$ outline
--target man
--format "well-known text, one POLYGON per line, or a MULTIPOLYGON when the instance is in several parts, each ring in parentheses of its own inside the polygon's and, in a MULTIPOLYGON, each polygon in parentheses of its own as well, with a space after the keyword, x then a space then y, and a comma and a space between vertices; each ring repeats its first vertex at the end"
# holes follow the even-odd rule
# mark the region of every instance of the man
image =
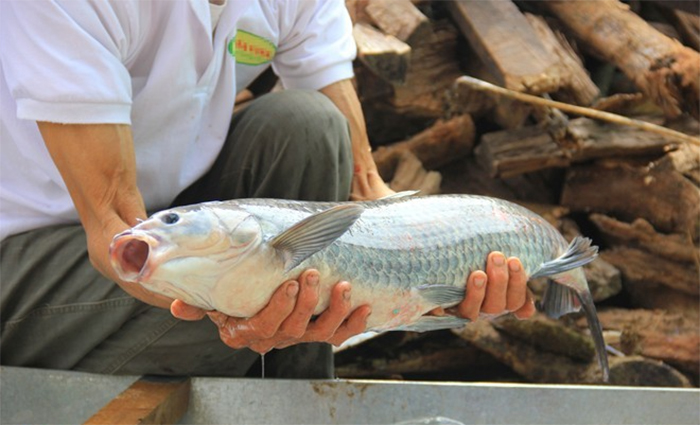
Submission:
MULTIPOLYGON (((314 200, 376 199, 392 193, 378 175, 370 151, 360 106, 350 81, 355 49, 343 1, 277 0, 210 2, 204 1, 68 1, 0 2, 2 106, 2 151, 1 176, 2 360, 4 364, 83 370, 104 373, 148 373, 242 376, 249 372, 259 355, 275 348, 292 347, 269 352, 266 376, 318 378, 332 376, 332 356, 325 341, 336 344, 362 331, 370 310, 366 305, 350 311, 351 283, 339 282, 333 289, 329 308, 314 320, 310 318, 318 299, 318 271, 308 269, 295 281, 285 282, 262 311, 252 318, 233 318, 205 311, 148 291, 136 283, 120 281, 107 260, 111 238, 158 209, 216 199, 266 197, 314 200), (231 118, 235 95, 270 64, 288 91, 265 96, 231 118), (216 326, 201 319, 208 315, 216 326)), ((525 318, 534 311, 519 261, 494 252, 490 257, 486 273, 476 272, 469 276, 467 298, 457 309, 460 315, 474 319, 481 313, 496 314, 508 309, 525 318)))

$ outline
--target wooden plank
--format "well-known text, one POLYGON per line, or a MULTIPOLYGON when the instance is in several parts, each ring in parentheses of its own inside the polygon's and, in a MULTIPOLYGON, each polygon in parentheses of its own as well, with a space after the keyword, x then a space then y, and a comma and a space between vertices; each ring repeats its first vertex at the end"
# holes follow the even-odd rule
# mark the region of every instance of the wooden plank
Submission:
POLYGON ((412 46, 421 42, 427 38, 431 31, 428 18, 409 0, 371 0, 365 8, 365 12, 380 29, 387 34, 394 36, 400 40, 407 43, 412 46))
POLYGON ((156 380, 143 377, 137 381, 111 401, 87 421, 85 425, 110 424, 170 424, 177 423, 187 410, 189 404, 190 388, 190 380, 156 380))
POLYGON ((518 8, 510 0, 482 1, 459 0, 448 2, 449 10, 463 33, 489 70, 498 80, 498 84, 512 90, 537 94, 557 91, 562 85, 562 69, 557 58, 549 53, 542 45, 534 31, 518 8))
POLYGON ((410 46, 391 35, 387 35, 368 25, 359 23, 353 27, 353 35, 357 45, 358 53, 358 59, 377 76, 391 83, 403 84, 405 81, 411 53, 410 46))

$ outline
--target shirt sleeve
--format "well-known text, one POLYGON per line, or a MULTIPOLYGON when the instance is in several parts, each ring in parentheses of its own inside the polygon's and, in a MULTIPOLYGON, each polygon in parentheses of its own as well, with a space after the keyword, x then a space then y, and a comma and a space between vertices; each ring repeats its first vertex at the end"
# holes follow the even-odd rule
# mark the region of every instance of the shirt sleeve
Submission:
POLYGON ((86 1, 26 1, 1 0, 0 6, 0 64, 9 90, 17 105, 17 118, 30 120, 79 124, 108 123, 130 123, 131 99, 131 79, 123 61, 127 53, 128 35, 121 24, 129 13, 129 2, 86 1))
POLYGON ((352 62, 356 55, 356 47, 352 34, 352 24, 344 2, 340 0, 287 0, 284 4, 281 16, 281 30, 278 50, 272 64, 274 70, 286 88, 312 89, 316 90, 333 83, 354 76, 352 62))

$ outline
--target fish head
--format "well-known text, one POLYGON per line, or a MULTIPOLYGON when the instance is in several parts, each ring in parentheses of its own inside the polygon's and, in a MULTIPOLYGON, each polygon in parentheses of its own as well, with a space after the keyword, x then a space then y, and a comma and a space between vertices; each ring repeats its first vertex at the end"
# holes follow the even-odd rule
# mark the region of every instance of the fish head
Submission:
POLYGON ((122 280, 140 283, 149 289, 168 295, 185 292, 190 293, 198 291, 196 286, 217 279, 220 274, 244 258, 262 242, 262 230, 256 218, 241 209, 231 208, 219 208, 215 203, 175 208, 159 212, 135 226, 115 236, 110 247, 110 259, 113 267, 122 280))

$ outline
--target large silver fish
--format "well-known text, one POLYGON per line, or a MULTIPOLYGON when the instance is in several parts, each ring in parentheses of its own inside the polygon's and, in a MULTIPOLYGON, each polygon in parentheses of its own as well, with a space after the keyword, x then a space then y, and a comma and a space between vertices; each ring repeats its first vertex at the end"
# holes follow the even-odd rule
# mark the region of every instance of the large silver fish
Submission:
POLYGON ((607 381, 608 369, 604 340, 591 295, 581 266, 596 258, 597 250, 587 238, 576 238, 569 244, 555 228, 533 212, 512 203, 489 197, 462 195, 444 195, 421 197, 402 197, 369 202, 310 202, 264 199, 248 199, 204 203, 162 211, 114 238, 111 247, 112 264, 122 279, 139 283, 154 292, 182 300, 192 305, 238 317, 250 317, 266 305, 275 289, 283 282, 312 267, 320 271, 320 298, 316 314, 327 308, 331 286, 341 280, 349 280, 353 285, 352 306, 372 305, 367 330, 407 330, 424 331, 462 326, 469 320, 450 316, 440 317, 425 315, 435 307, 452 307, 464 299, 466 278, 473 270, 484 269, 488 253, 497 250, 520 259, 529 278, 547 276, 551 279, 542 303, 547 314, 555 317, 584 308, 596 347, 599 363, 607 381))

